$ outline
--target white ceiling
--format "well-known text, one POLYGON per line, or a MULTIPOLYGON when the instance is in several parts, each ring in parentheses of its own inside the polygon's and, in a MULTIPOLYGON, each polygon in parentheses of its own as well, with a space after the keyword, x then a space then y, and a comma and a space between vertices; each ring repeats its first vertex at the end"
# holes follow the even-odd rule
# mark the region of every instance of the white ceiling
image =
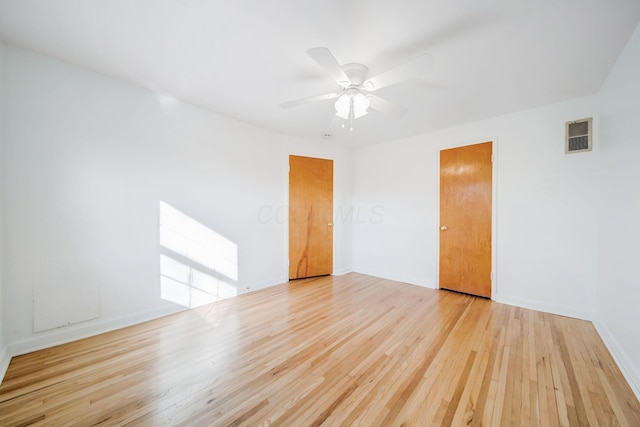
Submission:
POLYGON ((266 129, 293 136, 321 139, 334 114, 332 100, 285 110, 278 107, 284 101, 335 91, 338 85, 305 53, 310 47, 327 46, 341 63, 358 62, 368 66, 372 75, 402 63, 425 51, 432 55, 436 69, 429 75, 375 92, 410 109, 407 115, 398 121, 375 111, 355 122, 354 131, 334 128, 332 143, 360 146, 400 138, 476 120, 596 93, 640 19, 640 0, 319 0, 0 0, 0 37, 7 44, 29 49, 159 92, 266 129))

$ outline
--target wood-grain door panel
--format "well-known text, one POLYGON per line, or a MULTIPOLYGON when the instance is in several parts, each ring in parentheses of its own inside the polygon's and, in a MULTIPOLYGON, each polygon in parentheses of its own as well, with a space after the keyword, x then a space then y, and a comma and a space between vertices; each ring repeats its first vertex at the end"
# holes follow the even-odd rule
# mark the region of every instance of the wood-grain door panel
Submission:
POLYGON ((296 279, 332 274, 333 266, 333 160, 331 160, 290 155, 289 192, 289 279, 296 279))
POLYGON ((491 298, 492 205, 492 142, 477 144, 440 151, 440 258, 439 269, 440 287, 452 290, 491 298))

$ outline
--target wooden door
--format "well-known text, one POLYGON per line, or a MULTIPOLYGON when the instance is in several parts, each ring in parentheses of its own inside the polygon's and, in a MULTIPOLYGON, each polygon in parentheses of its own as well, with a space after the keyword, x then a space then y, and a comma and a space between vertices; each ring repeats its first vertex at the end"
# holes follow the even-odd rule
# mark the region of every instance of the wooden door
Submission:
POLYGON ((478 144, 440 151, 440 247, 439 280, 441 288, 487 297, 491 297, 492 202, 492 142, 478 144))
POLYGON ((333 258, 333 160, 295 156, 291 155, 289 160, 290 164, 289 183, 289 279, 295 279, 332 274, 333 258))

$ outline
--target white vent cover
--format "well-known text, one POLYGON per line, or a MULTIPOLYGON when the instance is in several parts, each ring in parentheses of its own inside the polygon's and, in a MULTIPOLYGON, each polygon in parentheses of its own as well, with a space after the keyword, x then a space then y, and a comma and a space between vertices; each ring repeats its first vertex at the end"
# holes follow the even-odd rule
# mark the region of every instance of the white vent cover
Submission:
POLYGON ((588 151, 592 151, 592 118, 583 119, 569 122, 566 123, 565 153, 571 153, 588 151))

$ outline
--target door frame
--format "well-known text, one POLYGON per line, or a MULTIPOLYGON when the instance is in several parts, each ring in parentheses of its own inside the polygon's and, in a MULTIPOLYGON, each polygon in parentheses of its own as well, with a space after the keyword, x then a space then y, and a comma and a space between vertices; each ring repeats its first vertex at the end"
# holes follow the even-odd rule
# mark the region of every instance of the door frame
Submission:
POLYGON ((436 169, 437 197, 436 215, 437 221, 435 226, 436 236, 436 258, 435 263, 436 279, 435 288, 440 290, 440 205, 441 201, 440 194, 440 153, 444 150, 479 144, 488 142, 492 142, 492 177, 491 232, 491 269, 492 273, 491 286, 491 300, 497 301, 498 297, 497 250, 497 206, 498 194, 497 190, 498 174, 498 137, 494 136, 461 142, 453 142, 437 146, 437 165, 436 169))
POLYGON ((333 161, 333 181, 332 185, 333 189, 332 212, 333 225, 332 230, 332 272, 330 276, 336 275, 336 228, 340 226, 336 221, 336 166, 337 160, 329 157, 305 153, 304 154, 298 153, 292 151, 286 154, 285 158, 284 169, 286 176, 285 182, 286 182, 284 199, 285 201, 284 207, 286 208, 287 215, 284 227, 285 250, 283 272, 284 281, 279 283, 287 283, 290 281, 289 274, 289 258, 290 254, 289 247, 289 197, 290 175, 290 166, 289 159, 291 155, 296 156, 314 158, 333 161))

